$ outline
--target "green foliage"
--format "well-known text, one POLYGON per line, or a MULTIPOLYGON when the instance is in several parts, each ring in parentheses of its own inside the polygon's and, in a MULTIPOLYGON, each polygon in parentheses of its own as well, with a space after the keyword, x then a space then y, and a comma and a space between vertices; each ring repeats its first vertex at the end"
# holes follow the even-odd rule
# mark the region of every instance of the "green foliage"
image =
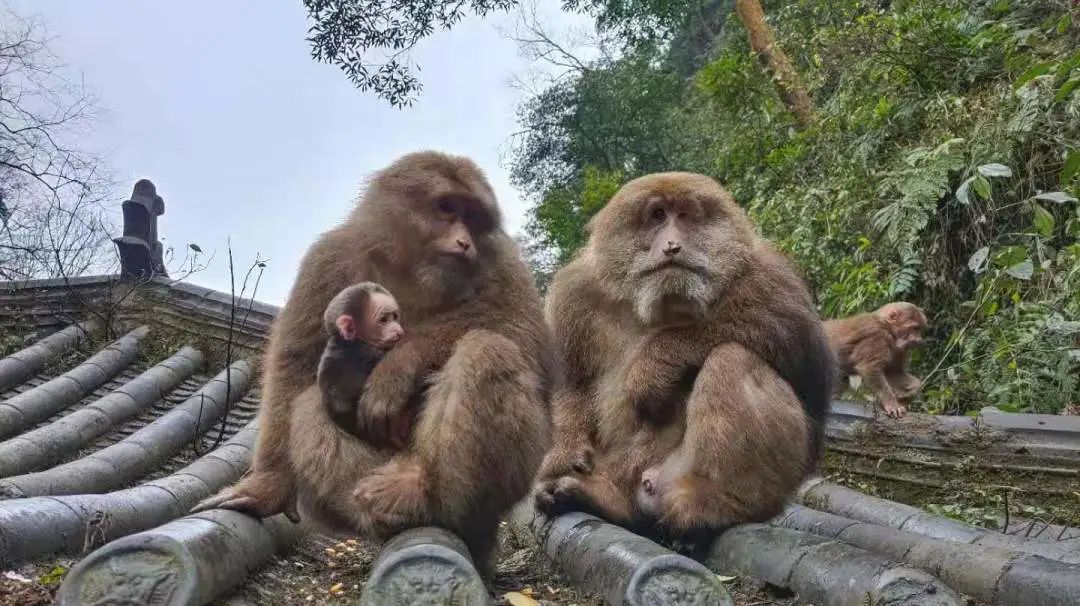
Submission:
MULTIPOLYGON (((902 298, 925 307, 932 322, 927 344, 912 361, 927 383, 921 405, 930 412, 962 413, 993 404, 1007 410, 1055 412, 1080 401, 1080 157, 1080 12, 1065 0, 966 2, 959 0, 900 0, 886 4, 866 0, 800 1, 765 5, 776 36, 811 90, 816 117, 812 127, 800 131, 751 53, 739 20, 729 14, 720 33, 695 49, 709 59, 688 75, 671 45, 643 43, 626 33, 627 53, 532 99, 523 118, 526 133, 517 155, 513 174, 536 201, 530 232, 564 262, 584 241, 582 226, 595 209, 584 193, 606 191, 610 182, 660 170, 692 170, 716 176, 744 203, 762 231, 800 265, 826 318, 847 315, 902 298)), ((665 21, 680 5, 666 3, 655 15, 665 21)), ((657 2, 634 4, 640 12, 657 2)))
POLYGON ((331 63, 341 68, 353 84, 362 91, 371 91, 397 107, 411 105, 422 86, 408 60, 408 53, 418 42, 434 33, 436 29, 449 29, 470 13, 482 16, 494 11, 505 10, 516 5, 518 0, 414 0, 406 1, 368 0, 303 0, 311 24, 307 40, 312 45, 312 55, 317 61, 331 63), (390 51, 383 61, 372 58, 370 50, 390 51))
POLYGON ((56 565, 51 569, 40 577, 39 576, 38 582, 46 586, 57 586, 62 582, 68 571, 67 567, 60 565, 56 565))

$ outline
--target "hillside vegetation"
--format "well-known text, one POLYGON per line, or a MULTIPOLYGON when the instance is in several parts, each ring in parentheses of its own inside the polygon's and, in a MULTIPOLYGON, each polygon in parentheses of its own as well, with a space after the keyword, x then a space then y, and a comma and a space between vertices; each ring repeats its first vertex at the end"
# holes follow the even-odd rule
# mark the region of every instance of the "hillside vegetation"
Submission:
POLYGON ((962 414, 990 405, 1012 411, 1057 413, 1080 404, 1080 69, 1080 10, 1069 0, 958 1, 954 0, 765 2, 763 7, 778 44, 789 57, 812 99, 812 120, 804 126, 789 110, 748 45, 748 37, 730 1, 611 0, 586 6, 619 53, 580 65, 529 100, 520 113, 524 131, 514 154, 513 177, 534 198, 529 227, 531 261, 542 282, 584 242, 583 225, 627 179, 645 173, 676 169, 702 172, 719 178, 747 208, 763 233, 790 255, 808 279, 824 317, 838 317, 873 309, 890 300, 910 300, 926 309, 933 328, 913 365, 927 381, 920 406, 928 412, 962 414))

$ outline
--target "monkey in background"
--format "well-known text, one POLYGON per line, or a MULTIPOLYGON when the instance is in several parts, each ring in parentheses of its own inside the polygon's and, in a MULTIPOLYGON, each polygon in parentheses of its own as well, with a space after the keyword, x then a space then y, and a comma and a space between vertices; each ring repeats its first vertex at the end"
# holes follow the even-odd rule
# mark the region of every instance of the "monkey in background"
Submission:
MULTIPOLYGON (((344 430, 359 437, 359 416, 364 412, 357 407, 365 384, 374 367, 383 357, 404 335, 398 303, 388 290, 375 282, 362 282, 345 288, 329 302, 323 316, 323 325, 329 337, 318 366, 317 382, 321 391, 323 404, 332 420, 344 430)), ((408 421, 406 410, 395 420, 399 425, 408 421)))
MULTIPOLYGON (((918 306, 905 302, 893 302, 885 305, 873 312, 860 314, 843 319, 825 321, 825 331, 838 362, 842 379, 857 374, 874 394, 881 408, 889 417, 900 418, 907 414, 906 403, 917 394, 922 382, 907 371, 911 349, 922 343, 922 333, 927 325, 927 317, 918 306)), ((838 391, 842 391, 845 381, 838 381, 838 391)))

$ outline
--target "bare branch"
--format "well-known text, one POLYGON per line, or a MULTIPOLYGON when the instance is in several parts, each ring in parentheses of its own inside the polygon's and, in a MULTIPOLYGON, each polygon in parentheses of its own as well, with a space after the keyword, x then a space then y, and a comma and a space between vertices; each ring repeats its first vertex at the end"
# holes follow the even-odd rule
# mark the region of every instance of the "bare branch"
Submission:
POLYGON ((74 145, 95 121, 95 99, 78 81, 67 76, 65 68, 49 49, 49 40, 40 21, 24 19, 4 9, 4 28, 0 33, 0 277, 11 279, 71 276, 98 270, 112 262, 114 257, 109 236, 113 229, 104 202, 113 196, 113 184, 101 158, 74 145))

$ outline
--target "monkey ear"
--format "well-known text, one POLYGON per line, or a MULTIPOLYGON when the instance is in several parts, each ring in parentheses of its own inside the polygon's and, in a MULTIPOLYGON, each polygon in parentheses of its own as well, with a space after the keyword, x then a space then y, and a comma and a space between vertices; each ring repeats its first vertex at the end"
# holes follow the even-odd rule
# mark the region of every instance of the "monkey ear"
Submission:
POLYGON ((886 322, 891 323, 895 323, 900 320, 901 313, 898 309, 894 308, 890 308, 885 314, 885 318, 886 322))
POLYGON ((353 340, 356 338, 357 334, 355 322, 352 316, 346 315, 343 314, 336 319, 335 323, 341 337, 346 340, 353 340))

